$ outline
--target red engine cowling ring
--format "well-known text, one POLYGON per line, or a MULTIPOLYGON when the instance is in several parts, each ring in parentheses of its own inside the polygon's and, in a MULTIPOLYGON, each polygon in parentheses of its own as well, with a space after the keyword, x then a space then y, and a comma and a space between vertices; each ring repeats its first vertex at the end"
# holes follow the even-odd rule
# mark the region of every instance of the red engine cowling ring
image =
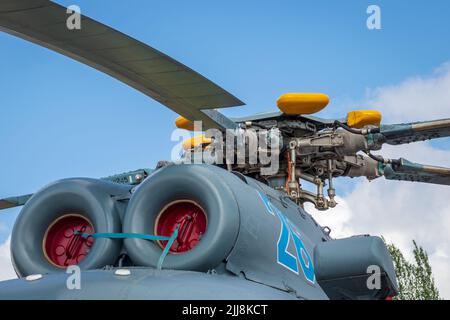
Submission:
POLYGON ((17 274, 22 277, 32 274, 64 271, 67 265, 76 264, 83 270, 100 268, 105 266, 114 264, 119 255, 123 245, 121 239, 96 239, 89 248, 80 236, 70 235, 67 242, 64 238, 64 226, 86 226, 96 232, 107 232, 112 233, 121 232, 121 223, 116 204, 111 195, 124 194, 131 187, 93 179, 78 178, 61 180, 51 184, 38 192, 26 203, 16 221, 13 230, 11 240, 11 254, 14 267, 17 274), (56 255, 61 253, 69 256, 77 254, 76 259, 70 259, 65 263, 56 255), (60 245, 71 245, 68 251, 56 247, 60 245))
MULTIPOLYGON (((174 242, 169 250, 170 253, 174 254, 187 252, 191 250, 199 243, 207 228, 207 216, 203 208, 198 204, 195 201, 183 199, 172 202, 167 205, 161 210, 156 219, 154 230, 154 235, 171 236, 178 225, 179 229, 178 235, 174 242)), ((164 249, 168 241, 158 241, 159 246, 164 249)))
POLYGON ((69 214, 65 214, 55 220, 46 230, 42 243, 42 249, 49 262, 57 267, 66 268, 71 265, 76 265, 85 259, 94 243, 94 239, 91 237, 85 238, 75 233, 78 232, 87 233, 91 234, 96 232, 91 222, 82 214, 77 214, 71 213, 69 214))

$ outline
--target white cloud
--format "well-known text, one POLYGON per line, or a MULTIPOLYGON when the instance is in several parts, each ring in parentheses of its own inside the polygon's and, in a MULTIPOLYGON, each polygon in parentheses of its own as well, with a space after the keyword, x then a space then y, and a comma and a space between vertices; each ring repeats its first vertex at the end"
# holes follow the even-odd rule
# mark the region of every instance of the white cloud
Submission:
POLYGON ((368 90, 368 98, 366 104, 375 107, 383 112, 383 116, 390 122, 415 121, 427 120, 437 118, 449 118, 450 94, 450 63, 445 63, 434 71, 432 76, 424 77, 419 76, 411 78, 397 85, 388 86, 376 88, 375 90, 368 90))
MULTIPOLYGON (((429 255, 435 278, 442 297, 450 300, 450 188, 446 186, 407 182, 391 181, 380 178, 374 181, 355 180, 354 190, 344 197, 338 199, 338 207, 327 212, 317 212, 313 215, 322 224, 332 227, 332 236, 338 238, 358 234, 382 235, 389 241, 400 247, 407 257, 411 257, 413 239, 426 249, 429 255)), ((426 78, 418 77, 404 81, 398 85, 378 88, 371 91, 370 98, 366 105, 381 106, 377 109, 382 110, 384 118, 391 122, 406 122, 450 117, 450 64, 446 64, 435 72, 434 76, 426 78)), ((427 164, 450 166, 450 150, 438 150, 426 142, 422 142, 400 146, 386 146, 378 153, 391 158, 403 157, 411 161, 427 164)), ((309 211, 315 210, 309 207, 309 211)))
POLYGON ((12 266, 10 255, 10 238, 8 238, 6 242, 0 245, 0 281, 12 279, 17 278, 17 277, 12 266))

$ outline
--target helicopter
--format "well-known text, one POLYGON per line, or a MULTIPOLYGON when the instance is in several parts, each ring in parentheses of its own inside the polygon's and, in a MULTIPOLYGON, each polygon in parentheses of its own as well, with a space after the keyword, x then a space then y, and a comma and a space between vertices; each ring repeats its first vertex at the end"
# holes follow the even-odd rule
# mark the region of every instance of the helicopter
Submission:
POLYGON ((307 299, 386 299, 397 295, 398 289, 393 262, 382 239, 374 236, 362 235, 341 239, 332 239, 329 228, 320 226, 303 207, 307 201, 321 211, 336 207, 334 180, 340 177, 365 177, 371 180, 383 177, 392 180, 450 185, 450 169, 416 163, 403 159, 389 159, 375 153, 385 144, 398 145, 450 136, 450 119, 398 124, 381 124, 382 116, 378 110, 353 110, 343 119, 323 119, 313 115, 328 106, 329 97, 321 93, 288 93, 281 95, 277 102, 278 111, 239 118, 227 118, 219 109, 242 106, 243 102, 201 75, 156 49, 83 15, 81 30, 71 30, 66 27, 67 8, 48 0, 0 0, 0 30, 58 52, 107 74, 152 98, 180 115, 174 122, 182 130, 206 132, 183 142, 180 162, 160 161, 155 168, 144 168, 103 178, 68 178, 51 183, 33 194, 0 199, 0 209, 23 206, 14 226, 11 239, 11 258, 19 279, 0 282, 0 299, 234 299, 307 299), (75 290, 67 287, 68 269, 80 271, 81 286, 75 290), (302 181, 313 183, 316 193, 303 188, 302 181), (375 285, 370 285, 374 276, 378 277, 375 285))

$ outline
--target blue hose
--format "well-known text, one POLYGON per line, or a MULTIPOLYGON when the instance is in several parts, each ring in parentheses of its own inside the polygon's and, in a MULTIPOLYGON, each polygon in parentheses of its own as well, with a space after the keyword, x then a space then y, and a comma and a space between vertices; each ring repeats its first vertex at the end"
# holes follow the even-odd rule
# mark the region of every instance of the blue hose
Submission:
POLYGON ((155 241, 168 241, 158 261, 157 268, 159 270, 161 270, 164 261, 171 247, 178 235, 179 225, 177 225, 174 231, 170 237, 164 236, 152 235, 136 233, 96 233, 92 234, 84 233, 77 231, 75 231, 74 235, 79 235, 84 238, 92 237, 93 238, 99 238, 120 239, 124 239, 131 238, 148 240, 155 241))

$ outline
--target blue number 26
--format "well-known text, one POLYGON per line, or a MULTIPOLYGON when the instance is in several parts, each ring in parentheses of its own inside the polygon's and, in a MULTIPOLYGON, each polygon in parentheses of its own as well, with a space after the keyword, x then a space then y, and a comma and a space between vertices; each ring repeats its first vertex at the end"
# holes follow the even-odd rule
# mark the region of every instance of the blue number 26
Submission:
POLYGON ((305 277, 309 282, 314 283, 315 281, 315 276, 313 263, 311 258, 297 232, 295 232, 293 225, 270 201, 265 195, 258 191, 258 193, 264 204, 269 214, 270 214, 279 218, 281 227, 280 234, 277 244, 277 262, 281 265, 294 273, 299 274, 299 263, 305 277), (289 240, 292 239, 294 243, 296 251, 296 256, 292 254, 288 251, 289 240))

